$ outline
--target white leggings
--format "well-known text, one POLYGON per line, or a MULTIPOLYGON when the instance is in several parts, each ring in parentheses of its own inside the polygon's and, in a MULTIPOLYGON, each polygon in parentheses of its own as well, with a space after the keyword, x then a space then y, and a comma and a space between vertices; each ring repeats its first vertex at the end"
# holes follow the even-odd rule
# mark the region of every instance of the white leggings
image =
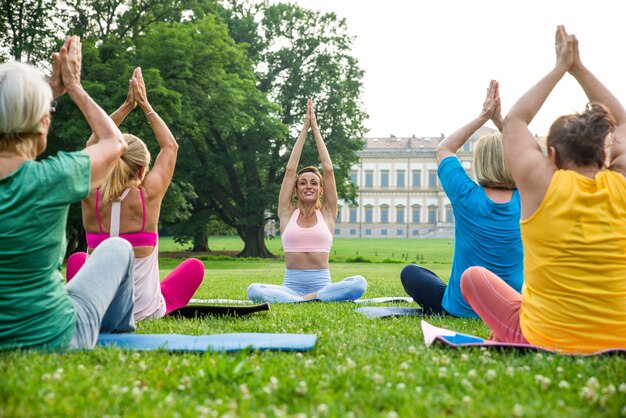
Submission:
POLYGON ((246 291, 250 300, 274 303, 281 303, 300 302, 304 300, 301 296, 317 292, 317 299, 328 302, 335 301, 355 300, 363 295, 367 287, 367 281, 361 276, 352 276, 333 284, 328 269, 311 270, 304 270, 286 269, 283 285, 259 284, 251 284, 246 291))

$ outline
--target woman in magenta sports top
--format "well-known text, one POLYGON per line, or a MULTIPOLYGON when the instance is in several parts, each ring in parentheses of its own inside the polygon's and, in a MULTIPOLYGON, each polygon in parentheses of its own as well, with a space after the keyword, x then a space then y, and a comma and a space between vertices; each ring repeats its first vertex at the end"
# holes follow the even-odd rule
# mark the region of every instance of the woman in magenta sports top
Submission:
POLYGON ((251 284, 247 291, 248 297, 254 301, 286 303, 317 299, 325 301, 357 300, 366 291, 367 283, 362 276, 349 277, 338 283, 332 283, 329 268, 329 254, 332 243, 335 220, 337 216, 337 204, 338 200, 332 162, 317 124, 314 111, 313 103, 309 98, 304 125, 290 155, 279 195, 278 210, 282 243, 285 252, 286 270, 283 285, 251 284), (312 131, 322 165, 323 175, 313 166, 303 168, 299 173, 297 168, 309 128, 312 131))
MULTIPOLYGON (((127 115, 139 104, 152 128, 160 149, 152 169, 148 172, 150 154, 144 142, 133 135, 123 134, 129 148, 121 157, 112 173, 102 187, 93 191, 82 202, 82 212, 89 253, 109 236, 121 236, 133 245, 135 256, 135 320, 158 318, 178 308, 187 304, 201 283, 204 275, 204 266, 201 261, 193 258, 186 260, 178 266, 161 282, 159 274, 158 257, 158 222, 161 203, 173 177, 177 157, 178 145, 170 130, 149 103, 141 70, 136 68, 130 81, 128 96, 122 106, 110 116, 118 127, 127 115)), ((67 276, 68 282, 80 268, 88 255, 84 253, 74 253, 68 261, 67 276)), ((99 141, 96 136, 92 135, 86 145, 99 141)))

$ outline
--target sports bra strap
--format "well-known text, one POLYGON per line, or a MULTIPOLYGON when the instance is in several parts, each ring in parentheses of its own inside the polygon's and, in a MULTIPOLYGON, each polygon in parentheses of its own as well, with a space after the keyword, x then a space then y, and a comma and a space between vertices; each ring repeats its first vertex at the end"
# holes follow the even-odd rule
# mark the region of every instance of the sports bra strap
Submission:
POLYGON ((120 214, 121 202, 128 194, 131 188, 127 188, 118 199, 112 202, 111 213, 110 230, 110 234, 109 232, 110 237, 119 237, 120 223, 120 214))

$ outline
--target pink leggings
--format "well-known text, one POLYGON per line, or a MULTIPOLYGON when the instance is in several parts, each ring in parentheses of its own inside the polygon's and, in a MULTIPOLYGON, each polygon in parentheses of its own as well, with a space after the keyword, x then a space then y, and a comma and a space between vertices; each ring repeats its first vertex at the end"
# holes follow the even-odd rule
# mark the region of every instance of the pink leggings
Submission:
POLYGON ((469 267, 462 275, 460 285, 463 296, 469 304, 492 331, 492 340, 496 341, 514 343, 528 343, 524 336, 520 327, 519 313, 521 305, 521 295, 495 274, 483 267, 469 267))
MULTIPOLYGON (((180 307, 187 305, 189 301, 202 282, 205 270, 203 263, 199 260, 195 258, 189 258, 180 264, 166 277, 160 283, 161 292, 166 303, 166 314, 180 307)), ((66 275, 68 283, 74 277, 86 261, 87 254, 83 252, 78 252, 71 255, 67 262, 66 275)))

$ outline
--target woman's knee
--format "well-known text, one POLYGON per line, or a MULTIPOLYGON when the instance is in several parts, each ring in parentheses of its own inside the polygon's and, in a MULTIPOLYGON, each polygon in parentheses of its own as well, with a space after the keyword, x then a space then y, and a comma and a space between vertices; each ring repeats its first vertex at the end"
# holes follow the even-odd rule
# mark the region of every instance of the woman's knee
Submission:
POLYGON ((475 282, 481 278, 484 274, 488 270, 483 267, 477 266, 473 266, 466 269, 462 274, 460 281, 460 285, 461 291, 464 296, 470 293, 473 288, 475 288, 475 282))
POLYGON ((356 276, 352 276, 345 279, 345 282, 351 283, 351 287, 357 290, 361 290, 364 293, 367 288, 367 282, 365 278, 362 276, 358 275, 356 276))
POLYGON ((414 264, 409 264, 404 267, 401 272, 400 277, 403 286, 405 286, 414 280, 420 268, 420 267, 414 264))
POLYGON ((254 283, 255 284, 250 284, 247 289, 247 295, 250 300, 260 299, 263 295, 261 290, 263 285, 254 283))
POLYGON ((202 281, 205 271, 205 267, 202 261, 196 258, 190 258, 181 263, 184 265, 185 269, 188 273, 189 277, 192 277, 202 281))
POLYGON ((97 253, 103 252, 112 256, 117 257, 114 259, 122 261, 129 262, 133 261, 134 254, 132 246, 127 240, 117 237, 111 237, 102 242, 94 251, 93 256, 96 256, 97 253))

